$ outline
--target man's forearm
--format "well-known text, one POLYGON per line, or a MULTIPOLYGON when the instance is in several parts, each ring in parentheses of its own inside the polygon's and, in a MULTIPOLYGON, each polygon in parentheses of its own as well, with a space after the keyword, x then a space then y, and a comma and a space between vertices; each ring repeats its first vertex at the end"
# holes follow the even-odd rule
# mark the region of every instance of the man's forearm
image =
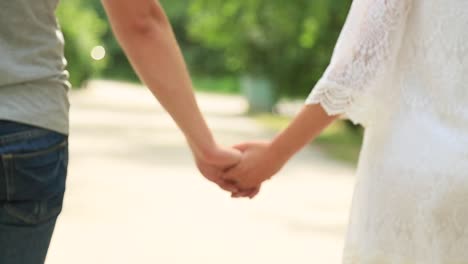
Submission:
POLYGON ((192 83, 176 40, 171 27, 159 3, 152 0, 140 0, 136 1, 120 0, 102 0, 105 6, 115 34, 139 77, 149 88, 162 105, 169 113, 183 132, 195 152, 199 155, 208 155, 215 143, 211 133, 199 110, 192 88, 192 83), (135 9, 135 4, 141 4, 142 8, 137 8, 138 14, 131 18, 132 14, 128 9, 135 9))

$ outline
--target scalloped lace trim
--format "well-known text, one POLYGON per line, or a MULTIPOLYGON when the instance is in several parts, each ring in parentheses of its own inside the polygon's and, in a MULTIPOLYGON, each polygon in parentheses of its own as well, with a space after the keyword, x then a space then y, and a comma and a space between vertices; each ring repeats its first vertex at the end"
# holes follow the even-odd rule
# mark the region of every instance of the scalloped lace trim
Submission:
MULTIPOLYGON (((368 109, 362 106, 362 103, 355 102, 354 93, 356 91, 324 79, 321 79, 305 101, 305 104, 320 104, 324 109, 328 115, 340 115, 340 119, 348 119, 356 125, 359 124, 365 126, 368 124, 367 119, 368 109)), ((361 94, 361 99, 367 96, 362 94, 361 94)))

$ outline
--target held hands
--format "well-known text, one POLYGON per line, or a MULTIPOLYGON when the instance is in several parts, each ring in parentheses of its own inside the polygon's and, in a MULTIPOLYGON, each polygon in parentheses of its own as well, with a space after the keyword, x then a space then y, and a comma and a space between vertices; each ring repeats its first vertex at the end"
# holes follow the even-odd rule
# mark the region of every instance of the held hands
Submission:
POLYGON ((270 142, 264 142, 259 141, 255 142, 248 142, 240 144, 234 146, 234 148, 242 152, 242 156, 240 161, 236 166, 226 170, 222 176, 225 182, 232 184, 237 187, 237 190, 231 192, 233 197, 249 197, 251 199, 257 195, 263 182, 270 179, 274 175, 283 167, 284 163, 277 154, 272 151, 270 146, 270 142))
POLYGON ((226 191, 231 192, 239 192, 239 189, 231 182, 224 180, 222 177, 224 171, 234 166, 240 162, 242 154, 239 150, 217 147, 207 156, 201 156, 195 154, 195 161, 198 168, 202 175, 210 181, 216 184, 221 188, 226 191))
POLYGON ((231 193, 233 198, 246 197, 253 198, 259 193, 262 183, 269 179, 281 169, 284 163, 277 154, 270 150, 270 142, 247 142, 228 148, 217 147, 211 152, 209 156, 202 157, 195 155, 195 160, 198 168, 204 177, 218 185, 222 189, 231 193))

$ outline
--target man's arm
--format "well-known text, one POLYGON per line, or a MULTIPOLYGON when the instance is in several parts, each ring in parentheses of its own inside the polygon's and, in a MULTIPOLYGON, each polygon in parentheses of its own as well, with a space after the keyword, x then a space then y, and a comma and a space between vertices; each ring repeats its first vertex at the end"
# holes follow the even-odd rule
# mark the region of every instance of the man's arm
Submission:
POLYGON ((216 143, 198 107, 192 88, 192 83, 182 55, 169 22, 159 2, 154 0, 102 0, 104 6, 112 27, 113 31, 136 72, 142 80, 172 117, 183 132, 194 155, 197 166, 204 176, 226 190, 231 191, 238 190, 233 185, 225 182, 220 178, 222 170, 238 163, 242 155, 238 150, 219 147, 216 143))
POLYGON ((192 83, 170 24, 159 2, 154 0, 102 0, 103 4, 107 13, 114 32, 118 40, 140 78, 149 88, 162 105, 169 113, 184 133, 194 152, 197 156, 209 160, 214 154, 216 145, 212 135, 197 105, 192 88, 192 83))

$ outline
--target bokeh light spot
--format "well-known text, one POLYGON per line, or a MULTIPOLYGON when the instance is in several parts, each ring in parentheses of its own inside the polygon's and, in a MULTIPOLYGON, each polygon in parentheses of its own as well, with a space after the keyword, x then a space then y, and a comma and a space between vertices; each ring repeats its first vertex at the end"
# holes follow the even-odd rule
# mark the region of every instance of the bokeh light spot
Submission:
POLYGON ((91 57, 95 60, 101 60, 105 57, 106 53, 106 51, 104 47, 102 46, 96 46, 92 49, 91 53, 91 57))

